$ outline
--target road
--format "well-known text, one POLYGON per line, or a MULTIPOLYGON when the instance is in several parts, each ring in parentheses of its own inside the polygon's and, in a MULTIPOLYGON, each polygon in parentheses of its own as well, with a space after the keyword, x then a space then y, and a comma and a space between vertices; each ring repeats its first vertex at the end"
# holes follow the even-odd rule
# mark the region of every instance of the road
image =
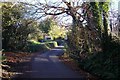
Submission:
MULTIPOLYGON (((28 72, 29 76, 29 78, 79 78, 83 79, 82 78, 79 73, 78 73, 74 71, 70 69, 72 68, 70 68, 60 61, 58 57, 59 55, 63 54, 63 50, 59 48, 54 48, 56 49, 53 49, 49 51, 42 54, 39 54, 32 60, 31 71, 28 72)), ((27 75, 26 77, 28 77, 27 75)))

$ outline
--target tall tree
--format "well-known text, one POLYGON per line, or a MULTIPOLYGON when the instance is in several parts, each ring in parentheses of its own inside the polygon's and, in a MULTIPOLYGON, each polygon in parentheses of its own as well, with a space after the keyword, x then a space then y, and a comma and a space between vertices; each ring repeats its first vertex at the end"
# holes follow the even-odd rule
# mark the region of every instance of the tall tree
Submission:
POLYGON ((84 48, 89 49, 85 51, 87 51, 91 48, 95 48, 96 44, 98 44, 99 43, 101 47, 102 42, 104 41, 102 37, 103 37, 103 34, 101 33, 105 32, 107 37, 107 33, 106 31, 107 29, 105 25, 107 25, 107 23, 104 24, 102 21, 106 22, 105 20, 107 20, 108 19, 104 19, 108 17, 106 17, 102 20, 102 17, 106 15, 104 15, 102 14, 106 11, 102 9, 106 7, 109 5, 103 5, 105 4, 100 5, 100 2, 82 2, 81 0, 73 1, 72 0, 68 1, 66 0, 58 1, 54 3, 49 4, 47 1, 47 0, 44 1, 46 2, 38 2, 39 5, 28 4, 31 5, 33 8, 34 6, 35 12, 32 12, 36 14, 38 13, 42 14, 43 12, 43 15, 41 16, 51 15, 55 16, 60 15, 67 15, 72 17, 72 22, 73 22, 71 34, 71 38, 67 38, 72 40, 69 40, 72 46, 74 46, 75 49, 78 49, 78 53, 81 48, 79 47, 82 47, 83 44, 84 46, 83 50, 85 50, 84 48), (84 21, 87 21, 87 26, 85 26, 83 25, 84 21), (56 3, 59 2, 60 4, 56 3), (95 33, 95 37, 94 35, 95 33), (92 41, 92 45, 91 43, 92 41), (94 47, 93 45, 94 43, 94 47), (71 39, 72 38, 74 39, 71 39))
POLYGON ((51 28, 52 23, 53 23, 52 19, 48 18, 43 21, 41 22, 40 23, 39 27, 42 32, 48 34, 51 28))
POLYGON ((102 38, 103 36, 103 42, 102 40, 103 44, 103 51, 107 51, 108 48, 110 43, 109 44, 110 41, 108 33, 108 18, 109 4, 111 3, 107 2, 101 2, 100 4, 102 8, 102 12, 103 20, 103 33, 102 38))
POLYGON ((12 3, 8 2, 9 3, 4 3, 4 5, 2 7, 2 28, 3 26, 2 30, 3 28, 2 33, 2 44, 3 44, 2 48, 6 50, 20 50, 25 49, 27 42, 27 38, 30 33, 34 31, 31 30, 32 26, 31 28, 29 24, 33 22, 32 21, 24 18, 25 13, 25 9, 24 5, 20 3, 18 4, 13 5, 12 3))
POLYGON ((12 39, 11 35, 12 37, 14 35, 17 28, 16 23, 17 23, 17 19, 18 21, 19 19, 22 15, 20 14, 22 14, 19 9, 22 7, 16 8, 18 6, 15 5, 14 7, 13 4, 8 2, 9 3, 4 3, 4 5, 2 7, 2 16, 3 20, 2 18, 2 24, 3 30, 2 31, 3 39, 2 44, 3 42, 3 49, 9 49, 9 45, 8 45, 10 41, 10 39, 12 39))

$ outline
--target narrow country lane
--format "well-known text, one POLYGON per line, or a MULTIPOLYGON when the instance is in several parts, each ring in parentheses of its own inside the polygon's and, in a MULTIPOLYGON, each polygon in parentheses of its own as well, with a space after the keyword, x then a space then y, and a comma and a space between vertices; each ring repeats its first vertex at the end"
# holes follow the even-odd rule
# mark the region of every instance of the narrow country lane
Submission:
POLYGON ((30 75, 25 77, 34 78, 79 78, 83 79, 82 78, 80 75, 80 74, 77 73, 72 70, 61 62, 58 57, 59 55, 63 54, 63 50, 59 48, 54 48, 56 49, 53 49, 49 51, 42 54, 36 56, 32 61, 32 66, 31 64, 32 70, 26 74, 28 74, 30 75))

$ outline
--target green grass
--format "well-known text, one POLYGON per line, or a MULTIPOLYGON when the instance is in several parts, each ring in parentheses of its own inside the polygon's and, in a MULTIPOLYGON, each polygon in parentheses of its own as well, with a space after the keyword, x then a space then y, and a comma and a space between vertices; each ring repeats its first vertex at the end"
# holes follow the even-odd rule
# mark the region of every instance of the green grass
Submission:
POLYGON ((45 42, 45 45, 49 47, 49 48, 53 48, 58 46, 57 42, 55 41, 51 41, 49 42, 45 42))
POLYGON ((40 44, 40 42, 33 40, 29 40, 29 42, 32 42, 30 43, 37 45, 35 44, 40 44))
POLYGON ((4 56, 0 56, 0 60, 3 60, 7 58, 4 56))
POLYGON ((30 40, 27 48, 29 49, 26 51, 31 52, 45 51, 58 46, 56 41, 49 41, 41 43, 34 40, 30 40))
POLYGON ((33 44, 35 45, 32 44, 28 46, 28 50, 29 52, 33 52, 44 51, 49 50, 49 49, 46 45, 42 44, 35 44, 37 45, 33 44))

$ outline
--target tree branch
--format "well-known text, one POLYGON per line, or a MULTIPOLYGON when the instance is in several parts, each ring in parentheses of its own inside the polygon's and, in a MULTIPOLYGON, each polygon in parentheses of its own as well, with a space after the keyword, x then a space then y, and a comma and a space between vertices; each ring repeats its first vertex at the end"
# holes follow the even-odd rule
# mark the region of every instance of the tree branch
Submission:
POLYGON ((67 12, 65 11, 61 11, 63 12, 55 13, 49 13, 45 12, 46 15, 59 15, 67 12))

